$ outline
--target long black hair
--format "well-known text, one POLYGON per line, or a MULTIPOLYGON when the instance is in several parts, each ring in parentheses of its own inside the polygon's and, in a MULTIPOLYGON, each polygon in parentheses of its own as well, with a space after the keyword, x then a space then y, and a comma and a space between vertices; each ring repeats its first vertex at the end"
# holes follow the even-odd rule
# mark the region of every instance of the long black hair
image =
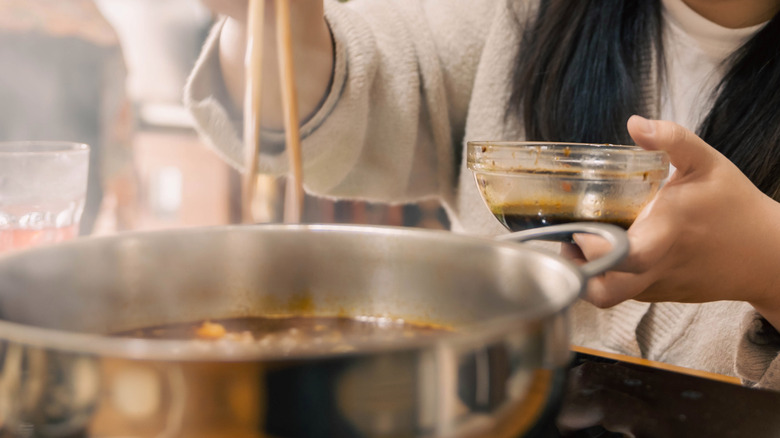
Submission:
MULTIPOLYGON (((631 114, 658 117, 658 92, 663 81, 662 8, 660 0, 541 0, 536 18, 525 27, 513 77, 513 88, 507 114, 522 114, 527 137, 534 140, 616 143, 631 143, 624 124, 631 114)), ((697 131, 702 138, 730 159, 765 193, 780 201, 780 14, 776 14, 770 21, 728 59, 728 71, 717 88, 713 106, 697 131)))

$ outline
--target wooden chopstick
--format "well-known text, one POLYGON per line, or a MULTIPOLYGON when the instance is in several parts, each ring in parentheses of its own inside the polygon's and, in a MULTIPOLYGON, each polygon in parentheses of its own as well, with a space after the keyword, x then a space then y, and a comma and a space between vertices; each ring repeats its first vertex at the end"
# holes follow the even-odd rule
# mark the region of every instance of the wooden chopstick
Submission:
MULTIPOLYGON (((290 174, 286 188, 286 198, 284 204, 284 222, 289 223, 297 223, 301 221, 304 197, 303 190, 302 164, 297 101, 291 34, 289 0, 275 0, 278 56, 287 151, 289 159, 290 174)), ((245 66, 244 135, 247 172, 244 176, 242 187, 242 220, 246 223, 254 222, 252 207, 256 193, 257 162, 259 153, 260 138, 261 80, 264 15, 265 0, 250 0, 248 12, 248 36, 245 66)))
POLYGON ((287 150, 289 161, 290 175, 287 186, 284 215, 284 223, 299 223, 301 219, 304 197, 302 179, 302 164, 297 97, 293 56, 289 0, 276 0, 276 24, 280 74, 282 89, 282 96, 287 150))
POLYGON ((246 169, 242 179, 242 223, 254 223, 255 221, 252 208, 256 192, 258 161, 260 142, 261 96, 263 45, 263 32, 265 5, 265 0, 250 0, 248 6, 248 25, 247 43, 245 59, 245 74, 244 81, 245 85, 244 106, 244 161, 246 169))

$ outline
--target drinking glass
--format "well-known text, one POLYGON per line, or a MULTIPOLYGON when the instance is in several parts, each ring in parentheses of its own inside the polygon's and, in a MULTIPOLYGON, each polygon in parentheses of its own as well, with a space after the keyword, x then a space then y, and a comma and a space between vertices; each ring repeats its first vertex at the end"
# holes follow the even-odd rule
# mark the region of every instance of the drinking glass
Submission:
POLYGON ((58 242, 75 237, 85 202, 89 160, 89 148, 86 144, 70 142, 0 142, 0 252, 38 245, 58 242))

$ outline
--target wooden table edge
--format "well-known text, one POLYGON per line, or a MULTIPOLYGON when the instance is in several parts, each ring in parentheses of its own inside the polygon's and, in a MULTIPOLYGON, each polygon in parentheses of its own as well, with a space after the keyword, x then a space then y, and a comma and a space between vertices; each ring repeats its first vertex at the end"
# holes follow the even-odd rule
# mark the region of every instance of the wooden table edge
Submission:
POLYGON ((571 345, 570 348, 573 352, 591 355, 615 360, 669 371, 733 384, 742 386, 740 378, 684 367, 656 361, 603 351, 575 345, 571 345))

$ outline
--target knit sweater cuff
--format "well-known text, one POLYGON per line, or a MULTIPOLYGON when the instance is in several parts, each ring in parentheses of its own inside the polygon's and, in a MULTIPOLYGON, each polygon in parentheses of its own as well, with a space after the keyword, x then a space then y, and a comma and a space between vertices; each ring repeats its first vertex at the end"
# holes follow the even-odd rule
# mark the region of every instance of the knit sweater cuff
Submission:
POLYGON ((780 390, 780 333, 765 319, 754 310, 745 315, 742 325, 743 336, 738 346, 736 361, 736 370, 747 385, 770 389, 780 390))
MULTIPOLYGON (((231 103, 226 91, 220 68, 219 55, 220 35, 226 19, 222 19, 214 26, 204 46, 193 71, 187 82, 184 93, 185 104, 195 120, 195 126, 208 147, 215 151, 219 156, 233 167, 241 171, 245 169, 242 134, 243 124, 240 111, 231 103)), ((338 38, 334 38, 334 68, 329 89, 317 109, 305 119, 300 127, 301 140, 307 139, 324 121, 334 109, 345 86, 347 74, 347 50, 338 38)), ((262 150, 257 169, 262 173, 275 174, 287 173, 287 158, 284 150, 285 136, 283 131, 263 129, 261 133, 262 150)), ((329 26, 333 29, 333 24, 329 22, 329 26)), ((303 148, 308 146, 304 141, 303 148)))
POLYGON ((194 68, 185 86, 184 93, 184 104, 192 116, 195 122, 195 127, 206 145, 225 161, 238 170, 244 170, 243 155, 243 146, 239 133, 241 128, 240 123, 240 116, 236 108, 229 104, 230 100, 222 78, 219 60, 219 44, 220 36, 225 20, 223 19, 213 26, 194 68))

